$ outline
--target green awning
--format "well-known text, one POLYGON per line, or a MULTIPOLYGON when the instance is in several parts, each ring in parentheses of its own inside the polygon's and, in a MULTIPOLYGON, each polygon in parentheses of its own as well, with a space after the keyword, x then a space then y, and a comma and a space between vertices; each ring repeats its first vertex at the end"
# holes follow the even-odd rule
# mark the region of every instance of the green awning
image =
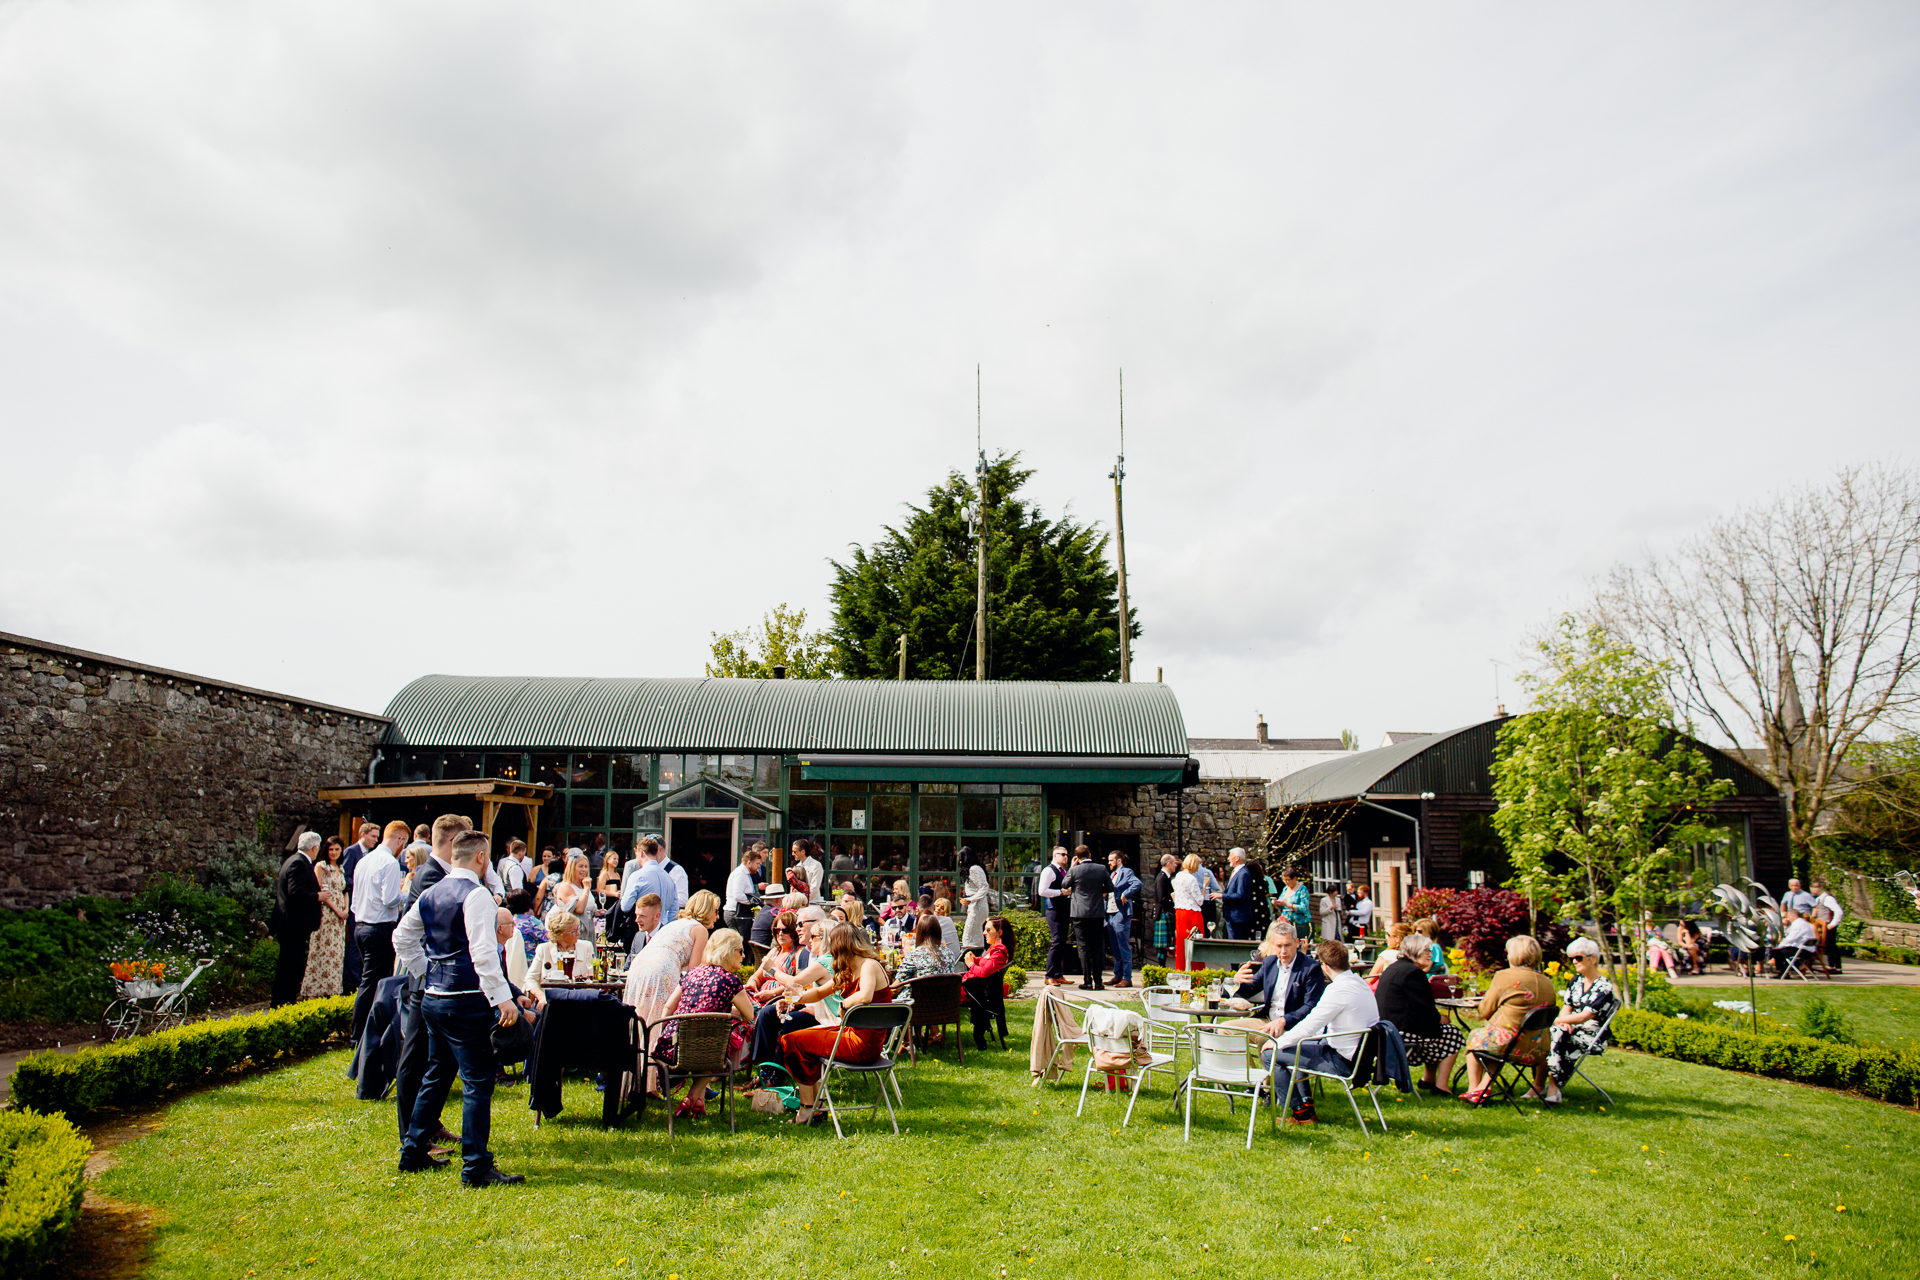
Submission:
POLYGON ((1179 785, 1187 778, 1187 757, 935 756, 815 754, 797 756, 803 778, 826 780, 1072 784, 1113 783, 1179 785))

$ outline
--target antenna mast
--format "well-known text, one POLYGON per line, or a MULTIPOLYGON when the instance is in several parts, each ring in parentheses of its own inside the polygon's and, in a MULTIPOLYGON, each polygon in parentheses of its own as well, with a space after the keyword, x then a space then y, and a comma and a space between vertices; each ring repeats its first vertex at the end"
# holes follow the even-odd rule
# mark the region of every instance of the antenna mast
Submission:
POLYGON ((984 453, 981 419, 981 375, 978 363, 976 367, 977 526, 976 680, 983 681, 987 679, 987 588, 986 573, 987 551, 987 500, 985 488, 987 479, 987 464, 984 453))
POLYGON ((1119 372, 1119 410, 1120 448, 1115 467, 1109 475, 1114 483, 1116 518, 1116 540, 1118 575, 1119 650, 1119 681, 1125 683, 1130 681, 1130 617, 1128 605, 1122 488, 1124 476, 1124 369, 1119 372))

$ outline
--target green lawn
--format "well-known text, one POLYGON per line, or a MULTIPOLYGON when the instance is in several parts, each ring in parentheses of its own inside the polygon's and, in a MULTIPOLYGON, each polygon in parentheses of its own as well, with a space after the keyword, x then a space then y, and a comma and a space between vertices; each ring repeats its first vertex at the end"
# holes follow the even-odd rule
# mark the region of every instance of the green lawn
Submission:
MULTIPOLYGON (((1846 1015, 1858 1040, 1906 1049, 1920 1048, 1920 986, 1835 987, 1825 983, 1771 982, 1763 980, 1755 985, 1753 1004, 1762 1014, 1792 1026, 1799 1009, 1813 996, 1825 997, 1846 1015)), ((1682 995, 1713 1000, 1748 1000, 1748 988, 1743 981, 1736 986, 1719 987, 1687 986, 1682 995)))
POLYGON ((465 1192, 453 1171, 398 1175, 392 1105, 354 1102, 339 1052, 179 1101, 156 1134, 127 1144, 97 1190, 161 1210, 151 1276, 194 1277, 588 1277, 1093 1276, 1643 1276, 1698 1271, 1743 1278, 1810 1273, 1867 1277, 1903 1272, 1920 1250, 1920 1217, 1911 1206, 1920 1120, 1911 1112, 1827 1092, 1617 1052, 1592 1065, 1617 1102, 1604 1113, 1583 1086, 1553 1115, 1389 1101, 1390 1134, 1364 1139, 1338 1097, 1322 1100, 1322 1126, 1272 1134, 1263 1122, 1250 1155, 1223 1099, 1202 1098, 1189 1146, 1158 1082, 1128 1130, 1118 1128, 1124 1104, 1092 1096, 1086 1118, 1073 1117, 1077 1088, 1029 1088, 1025 1066, 1026 1007, 1016 1006, 1014 1049, 903 1071, 911 1130, 899 1138, 865 1117, 849 1142, 746 1115, 736 1136, 714 1121, 684 1127, 671 1145, 656 1111, 636 1130, 602 1132, 591 1085, 570 1085, 566 1115, 536 1131, 521 1088, 496 1095, 495 1148, 505 1169, 530 1175, 525 1188, 465 1192))

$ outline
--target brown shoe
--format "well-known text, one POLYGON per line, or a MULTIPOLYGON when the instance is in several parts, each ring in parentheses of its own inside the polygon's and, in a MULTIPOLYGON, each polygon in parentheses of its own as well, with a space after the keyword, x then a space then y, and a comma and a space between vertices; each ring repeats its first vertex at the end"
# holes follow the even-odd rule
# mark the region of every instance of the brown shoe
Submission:
POLYGON ((1116 988, 1130 988, 1134 985, 1129 981, 1117 981, 1107 985, 1116 988))

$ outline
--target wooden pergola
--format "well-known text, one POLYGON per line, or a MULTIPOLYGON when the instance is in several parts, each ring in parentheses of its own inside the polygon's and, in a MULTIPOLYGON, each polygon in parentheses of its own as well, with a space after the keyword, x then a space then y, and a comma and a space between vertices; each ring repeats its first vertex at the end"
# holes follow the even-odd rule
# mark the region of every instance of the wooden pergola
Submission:
POLYGON ((537 849, 539 808, 554 794, 553 786, 500 779, 470 780, 383 784, 319 789, 319 800, 341 804, 340 832, 343 843, 356 839, 356 828, 366 810, 355 812, 353 806, 386 800, 446 798, 478 799, 481 807, 480 829, 490 836, 501 806, 512 805, 522 807, 528 830, 527 845, 537 849))

